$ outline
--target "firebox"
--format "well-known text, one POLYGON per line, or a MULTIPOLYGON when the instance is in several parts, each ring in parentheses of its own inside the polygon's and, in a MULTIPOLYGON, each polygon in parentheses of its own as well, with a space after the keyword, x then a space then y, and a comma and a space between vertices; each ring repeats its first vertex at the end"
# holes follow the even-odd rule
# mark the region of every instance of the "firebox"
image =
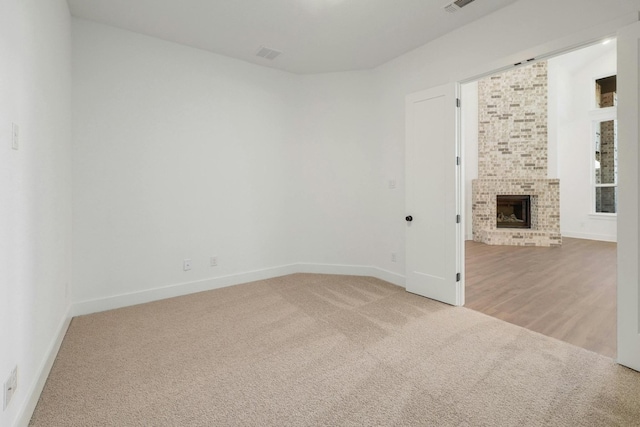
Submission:
POLYGON ((496 205, 497 217, 497 228, 531 228, 531 197, 528 195, 497 195, 496 205))

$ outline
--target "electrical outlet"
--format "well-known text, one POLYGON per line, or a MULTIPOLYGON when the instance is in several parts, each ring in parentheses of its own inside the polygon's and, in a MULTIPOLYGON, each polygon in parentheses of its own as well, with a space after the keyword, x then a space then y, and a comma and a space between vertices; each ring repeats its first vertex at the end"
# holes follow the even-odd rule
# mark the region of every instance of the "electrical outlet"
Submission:
POLYGON ((17 150, 19 149, 19 127, 16 123, 12 123, 12 135, 11 139, 12 145, 12 149, 17 150))
POLYGON ((191 270, 192 266, 191 261, 191 259, 184 259, 183 264, 183 270, 186 271, 191 270))
POLYGON ((217 256, 211 256, 210 259, 210 266, 216 266, 218 265, 218 261, 217 256))
POLYGON ((391 261, 393 262, 397 262, 397 253, 393 252, 391 254, 391 261))
POLYGON ((3 410, 6 410, 17 388, 17 366, 15 366, 7 379, 4 383, 4 399, 3 410))

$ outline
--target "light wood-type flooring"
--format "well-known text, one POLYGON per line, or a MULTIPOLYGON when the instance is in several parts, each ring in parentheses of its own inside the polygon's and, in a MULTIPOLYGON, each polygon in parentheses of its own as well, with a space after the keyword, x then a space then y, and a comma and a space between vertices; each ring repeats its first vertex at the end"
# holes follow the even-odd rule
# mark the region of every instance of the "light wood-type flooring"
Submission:
POLYGON ((570 238, 563 238, 563 246, 554 248, 506 246, 493 246, 471 241, 466 241, 466 307, 497 318, 613 358, 616 356, 616 243, 570 238))

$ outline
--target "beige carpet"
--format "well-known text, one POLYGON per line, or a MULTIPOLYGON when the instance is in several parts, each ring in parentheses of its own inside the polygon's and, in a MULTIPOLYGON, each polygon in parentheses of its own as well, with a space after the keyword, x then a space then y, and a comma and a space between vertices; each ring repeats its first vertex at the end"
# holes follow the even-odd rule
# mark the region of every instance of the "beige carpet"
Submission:
POLYGON ((402 289, 374 278, 299 274, 75 318, 70 327, 32 419, 31 426, 451 426, 640 426, 640 374, 617 365, 610 359, 464 308, 455 308, 407 293, 402 289))

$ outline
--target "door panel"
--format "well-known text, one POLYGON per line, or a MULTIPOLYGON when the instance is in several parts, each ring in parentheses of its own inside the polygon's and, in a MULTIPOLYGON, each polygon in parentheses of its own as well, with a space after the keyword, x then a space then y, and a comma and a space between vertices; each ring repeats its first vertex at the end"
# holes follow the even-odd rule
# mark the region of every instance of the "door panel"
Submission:
POLYGON ((463 282, 455 280, 461 264, 459 246, 461 225, 455 221, 459 210, 458 180, 460 171, 456 161, 458 143, 456 139, 457 127, 456 84, 449 84, 407 96, 406 104, 406 210, 413 220, 407 221, 406 234, 406 287, 407 291, 454 305, 461 305, 463 301, 463 282))
POLYGON ((639 195, 640 183, 638 169, 640 162, 638 146, 640 142, 638 132, 640 76, 638 70, 640 66, 640 22, 619 30, 617 44, 617 51, 618 137, 619 162, 618 185, 619 196, 617 220, 618 230, 618 282, 617 287, 618 363, 640 371, 640 296, 639 287, 640 279, 638 266, 640 261, 639 254, 639 195))

